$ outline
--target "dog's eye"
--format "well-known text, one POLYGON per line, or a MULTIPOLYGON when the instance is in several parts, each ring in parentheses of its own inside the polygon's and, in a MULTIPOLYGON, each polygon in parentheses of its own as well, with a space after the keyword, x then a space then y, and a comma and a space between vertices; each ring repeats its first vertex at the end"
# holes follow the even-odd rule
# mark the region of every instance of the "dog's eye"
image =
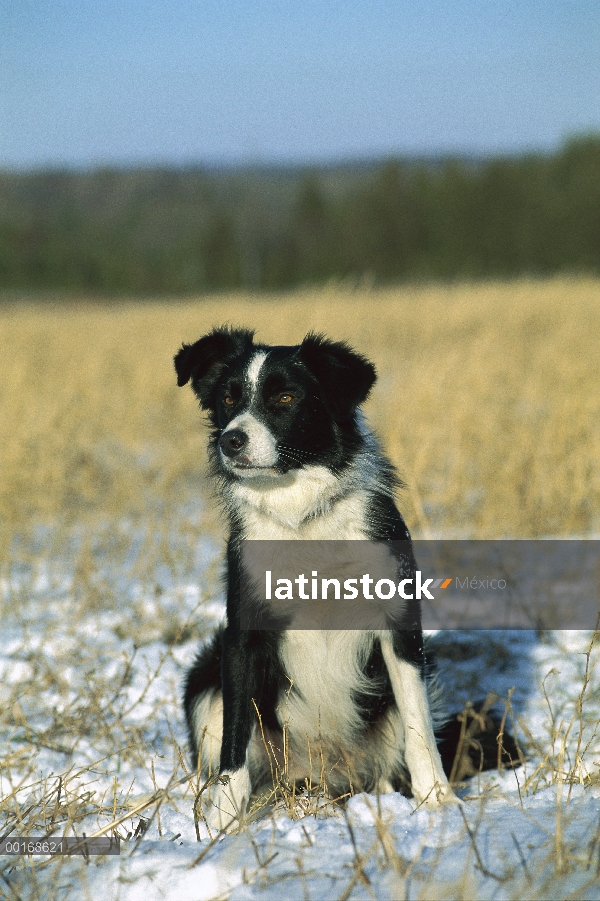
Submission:
POLYGON ((224 403, 229 406, 233 405, 234 403, 234 399, 230 396, 232 395, 225 395, 224 399, 224 403))
POLYGON ((283 403, 286 404, 291 403, 294 399, 292 395, 288 394, 282 394, 279 398, 279 403, 283 403))

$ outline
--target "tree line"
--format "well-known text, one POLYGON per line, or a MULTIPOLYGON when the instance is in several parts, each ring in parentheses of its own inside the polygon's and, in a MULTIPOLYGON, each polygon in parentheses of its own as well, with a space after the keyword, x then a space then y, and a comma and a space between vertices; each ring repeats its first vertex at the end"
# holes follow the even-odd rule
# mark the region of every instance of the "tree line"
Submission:
POLYGON ((186 293, 236 288, 277 289, 329 280, 367 276, 380 283, 426 278, 469 278, 551 274, 558 272, 600 273, 600 135, 571 139, 554 153, 480 159, 449 158, 433 160, 392 159, 364 164, 278 169, 213 170, 202 168, 74 171, 0 172, 0 288, 25 290, 56 289, 117 294, 186 293))

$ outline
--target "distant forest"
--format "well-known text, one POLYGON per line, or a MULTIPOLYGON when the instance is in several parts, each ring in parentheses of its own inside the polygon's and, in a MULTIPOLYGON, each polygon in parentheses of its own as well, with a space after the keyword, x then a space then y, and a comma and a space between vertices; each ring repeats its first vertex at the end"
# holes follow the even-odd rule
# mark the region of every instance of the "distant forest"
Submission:
POLYGON ((485 159, 388 160, 375 163, 304 168, 216 170, 201 168, 101 169, 87 172, 47 171, 28 173, 0 172, 0 288, 24 290, 54 289, 115 294, 184 293, 231 289, 278 289, 336 279, 369 277, 382 284, 409 279, 503 277, 523 274, 544 275, 559 272, 600 273, 600 135, 569 140, 557 153, 485 159))

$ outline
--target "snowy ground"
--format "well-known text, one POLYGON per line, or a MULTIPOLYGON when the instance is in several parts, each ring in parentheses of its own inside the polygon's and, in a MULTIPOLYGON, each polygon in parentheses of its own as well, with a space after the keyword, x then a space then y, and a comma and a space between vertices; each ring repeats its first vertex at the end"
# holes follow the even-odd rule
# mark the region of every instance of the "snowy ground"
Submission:
POLYGON ((179 579, 157 570, 152 585, 130 568, 108 592, 98 583, 99 596, 117 596, 116 604, 90 603, 88 578, 84 592, 68 563, 22 564, 1 587, 4 600, 0 647, 1 750, 0 765, 0 835, 117 834, 124 838, 120 857, 0 859, 0 894, 8 898, 73 899, 231 899, 462 898, 600 898, 600 738, 595 733, 600 715, 599 644, 590 649, 591 633, 560 632, 537 635, 531 632, 436 633, 431 639, 449 705, 456 708, 493 690, 505 698, 512 690, 512 709, 528 762, 519 770, 474 779, 461 790, 464 805, 430 813, 400 795, 352 797, 345 807, 323 803, 321 813, 302 816, 301 801, 293 811, 272 807, 239 834, 210 840, 202 823, 194 820, 195 777, 186 773, 187 757, 179 699, 183 672, 201 639, 223 613, 205 562, 215 558, 215 545, 201 547, 195 578, 179 579))

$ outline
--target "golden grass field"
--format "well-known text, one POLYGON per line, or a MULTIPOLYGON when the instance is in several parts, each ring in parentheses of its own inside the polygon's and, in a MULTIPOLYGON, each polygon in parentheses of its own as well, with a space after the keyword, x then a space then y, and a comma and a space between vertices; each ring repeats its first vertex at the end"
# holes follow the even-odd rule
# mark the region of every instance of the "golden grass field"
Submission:
POLYGON ((583 536, 600 531, 600 392, 598 388, 598 339, 600 335, 600 281, 556 280, 365 290, 334 287, 279 296, 221 296, 182 301, 109 304, 55 300, 5 305, 0 316, 0 349, 3 365, 0 417, 3 439, 0 445, 0 512, 3 548, 13 530, 29 529, 34 521, 88 522, 145 514, 155 500, 163 510, 187 494, 188 480, 203 471, 205 434, 192 392, 176 388, 171 356, 179 346, 223 322, 251 326, 264 342, 297 343, 309 329, 347 340, 376 362, 380 377, 366 410, 409 487, 399 501, 412 533, 493 537, 583 536))
MULTIPOLYGON (((134 831, 142 815, 160 818, 160 804, 179 803, 171 787, 185 773, 180 739, 154 739, 177 706, 179 674, 194 652, 181 646, 205 634, 206 623, 163 598, 155 567, 167 569, 175 586, 194 577, 200 540, 209 535, 219 544, 222 531, 205 475, 206 428, 190 388, 177 389, 172 358, 178 347, 222 323, 251 327, 265 343, 298 343, 310 329, 347 341, 375 362, 380 376, 365 409, 408 487, 397 498, 414 537, 588 537, 600 535, 600 393, 599 389, 600 280, 568 279, 374 289, 338 285, 280 295, 226 295, 191 299, 108 302, 54 297, 6 300, 0 308, 0 351, 3 373, 0 395, 0 600, 5 618, 19 633, 19 677, 0 685, 0 730, 10 739, 0 757, 0 820, 20 832, 46 830, 56 822, 75 832, 93 814, 104 829, 134 831), (145 646, 158 648, 156 669, 140 684, 134 678, 136 653, 145 646), (111 666, 95 664, 94 628, 114 632, 111 666), (132 713, 152 695, 152 683, 172 665, 175 676, 138 723, 132 713), (153 800, 119 776, 128 766, 142 769, 159 792, 153 800), (43 562, 46 584, 62 598, 55 611, 36 608, 43 562), (74 766, 74 752, 92 746, 104 763, 74 766), (124 602, 122 579, 141 588, 124 602), (113 788, 95 788, 100 769, 113 788), (39 754, 53 755, 44 772, 39 754)), ((591 682, 590 644, 587 657, 578 658, 580 696, 550 710, 546 745, 534 748, 537 762, 524 776, 525 791, 560 780, 590 784, 599 778, 581 745, 585 716, 592 731, 597 720, 594 706, 584 716, 591 682), (578 743, 576 755, 565 764, 566 737, 578 743)), ((201 591, 202 604, 215 595, 217 581, 209 572, 201 591)), ((29 881, 28 897, 52 898, 54 891, 29 881)), ((187 804, 199 789, 190 773, 187 804)))
POLYGON ((4 364, 0 408, 3 436, 0 448, 0 509, 4 539, 34 520, 86 521, 143 513, 153 494, 164 505, 191 474, 203 470, 205 437, 192 393, 176 387, 171 357, 184 339, 189 342, 223 321, 255 328, 259 339, 271 343, 297 343, 310 329, 348 340, 376 363, 380 378, 367 405, 368 414, 409 486, 400 503, 414 534, 466 534, 479 537, 523 537, 587 535, 600 529, 600 394, 598 383, 598 338, 600 334, 600 281, 557 280, 365 291, 335 287, 280 296, 221 296, 160 303, 24 302, 0 307, 0 350, 4 364))

